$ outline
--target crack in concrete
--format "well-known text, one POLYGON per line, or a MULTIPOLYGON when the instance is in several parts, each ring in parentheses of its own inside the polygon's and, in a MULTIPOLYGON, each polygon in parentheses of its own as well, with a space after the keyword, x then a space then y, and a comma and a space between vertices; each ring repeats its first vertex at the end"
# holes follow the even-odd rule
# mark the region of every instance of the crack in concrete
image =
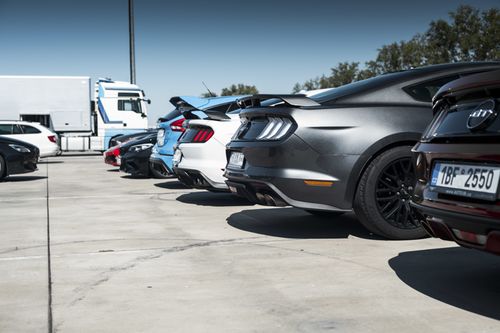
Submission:
POLYGON ((84 287, 74 289, 74 292, 81 295, 69 303, 69 306, 73 306, 85 299, 88 293, 109 280, 113 274, 131 269, 144 262, 160 258, 166 254, 182 252, 192 249, 222 244, 233 243, 244 240, 259 238, 260 237, 244 237, 246 238, 241 238, 217 240, 201 242, 191 244, 182 246, 176 246, 166 249, 164 249, 158 253, 136 257, 132 262, 120 266, 112 267, 106 271, 99 273, 102 277, 84 287))
POLYGON ((335 260, 352 264, 362 267, 370 269, 381 272, 387 272, 387 270, 382 269, 368 265, 365 265, 355 261, 336 256, 308 251, 307 251, 303 249, 294 249, 286 248, 278 246, 274 246, 269 244, 265 244, 264 242, 258 242, 260 243, 254 242, 256 243, 248 243, 257 246, 272 248, 278 249, 286 251, 306 254, 335 260))
MULTIPOLYGON (((57 243, 51 242, 51 247, 75 244, 96 243, 103 242, 126 241, 193 241, 202 242, 208 240, 202 239, 197 239, 175 238, 113 238, 109 239, 87 240, 70 241, 66 242, 59 242, 57 243)), ((0 250, 0 255, 19 251, 33 249, 41 248, 45 248, 46 244, 37 245, 11 248, 3 250, 0 250)))

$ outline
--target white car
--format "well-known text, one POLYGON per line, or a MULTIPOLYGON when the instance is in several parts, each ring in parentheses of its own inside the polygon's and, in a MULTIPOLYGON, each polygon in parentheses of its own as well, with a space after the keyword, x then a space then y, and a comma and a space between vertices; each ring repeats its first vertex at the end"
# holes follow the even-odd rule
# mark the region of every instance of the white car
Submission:
POLYGON ((57 156, 60 152, 59 140, 57 134, 45 127, 37 123, 22 121, 0 121, 0 135, 19 140, 32 144, 38 147, 40 151, 40 157, 57 156))
MULTIPOLYGON (((229 190, 225 182, 226 178, 222 176, 227 163, 226 156, 226 145, 230 142, 232 137, 240 125, 239 110, 227 113, 221 112, 207 112, 208 119, 199 119, 189 120, 186 126, 186 130, 180 138, 175 151, 173 159, 174 171, 180 181, 184 184, 190 187, 204 189, 211 191, 227 191, 229 190)), ((321 89, 304 92, 299 92, 308 96, 312 96, 330 89, 321 89)))

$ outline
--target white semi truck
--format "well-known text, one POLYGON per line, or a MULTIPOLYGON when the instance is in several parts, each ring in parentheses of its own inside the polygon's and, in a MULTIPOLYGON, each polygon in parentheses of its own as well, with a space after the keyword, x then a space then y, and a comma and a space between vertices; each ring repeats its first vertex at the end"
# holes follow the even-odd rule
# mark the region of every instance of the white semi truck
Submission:
POLYGON ((100 79, 95 83, 94 98, 92 100, 91 81, 89 77, 23 76, 0 76, 0 120, 20 120, 38 122, 60 135, 62 151, 82 151, 93 150, 102 151, 108 149, 110 140, 116 136, 146 130, 148 126, 147 111, 146 105, 151 102, 145 98, 144 92, 136 85, 125 82, 112 81, 111 79, 100 79))

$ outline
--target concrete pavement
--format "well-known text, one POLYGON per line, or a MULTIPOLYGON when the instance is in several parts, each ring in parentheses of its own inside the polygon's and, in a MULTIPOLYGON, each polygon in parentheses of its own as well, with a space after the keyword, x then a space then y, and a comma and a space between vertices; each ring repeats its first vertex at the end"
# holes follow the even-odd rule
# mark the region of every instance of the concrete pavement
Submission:
POLYGON ((101 156, 60 156, 40 164, 37 173, 16 176, 0 185, 0 332, 48 332, 48 311, 47 216, 46 193, 49 186, 49 202, 53 327, 56 332, 365 332, 500 332, 500 257, 459 248, 453 244, 433 239, 413 241, 385 241, 372 235, 362 228, 351 213, 329 221, 292 208, 273 208, 251 205, 230 195, 186 189, 175 180, 133 179, 104 164, 101 156))

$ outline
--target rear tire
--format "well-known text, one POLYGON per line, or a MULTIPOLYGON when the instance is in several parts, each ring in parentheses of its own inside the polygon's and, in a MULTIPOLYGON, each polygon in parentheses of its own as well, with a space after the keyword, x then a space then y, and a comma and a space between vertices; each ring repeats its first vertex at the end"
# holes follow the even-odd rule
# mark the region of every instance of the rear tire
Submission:
POLYGON ((354 210, 359 220, 367 229, 376 234, 391 239, 416 239, 428 236, 421 224, 423 217, 418 211, 409 204, 416 181, 416 175, 410 146, 401 146, 387 150, 375 158, 368 166, 361 177, 357 190, 354 202, 354 210))
POLYGON ((338 211, 332 211, 318 210, 314 210, 306 209, 304 210, 310 214, 320 217, 330 218, 333 217, 339 216, 344 214, 346 212, 338 211))
POLYGON ((6 164, 4 159, 2 155, 0 155, 0 181, 4 179, 6 175, 6 164))

